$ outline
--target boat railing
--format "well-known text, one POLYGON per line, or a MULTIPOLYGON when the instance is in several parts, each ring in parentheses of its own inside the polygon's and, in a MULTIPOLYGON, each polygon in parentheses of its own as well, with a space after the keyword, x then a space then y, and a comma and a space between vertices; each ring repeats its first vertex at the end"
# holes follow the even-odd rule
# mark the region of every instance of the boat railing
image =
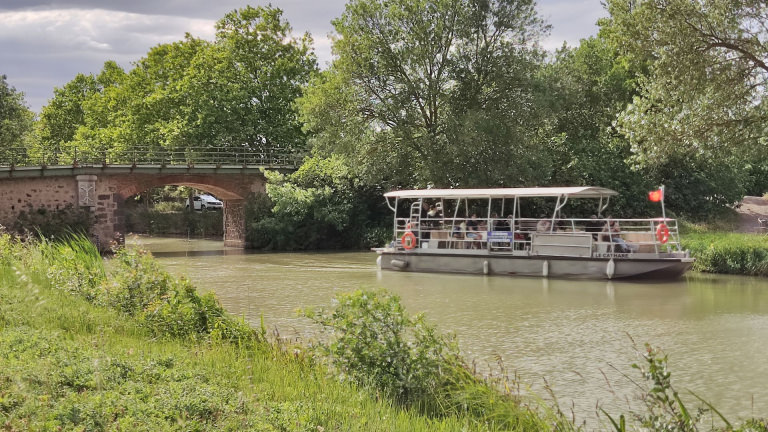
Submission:
MULTIPOLYGON (((531 253, 537 237, 564 240, 568 237, 581 239, 580 244, 584 243, 584 237, 591 236, 592 255, 624 253, 642 253, 657 254, 681 250, 677 220, 658 218, 645 219, 545 218, 498 218, 476 219, 468 224, 470 218, 430 217, 413 217, 407 218, 396 218, 395 223, 395 238, 393 246, 400 250, 404 249, 401 239, 406 232, 412 233, 416 241, 411 245, 411 249, 465 249, 486 250, 490 252, 526 254, 531 253)), ((558 242, 564 246, 568 244, 558 242)))

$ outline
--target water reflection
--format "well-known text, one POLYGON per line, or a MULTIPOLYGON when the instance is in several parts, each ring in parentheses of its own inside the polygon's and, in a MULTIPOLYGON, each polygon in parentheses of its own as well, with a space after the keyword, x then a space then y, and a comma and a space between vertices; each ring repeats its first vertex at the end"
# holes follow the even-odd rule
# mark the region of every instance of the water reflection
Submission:
POLYGON ((637 360, 631 344, 650 342, 668 351, 674 380, 680 390, 689 389, 709 399, 727 416, 764 415, 768 410, 768 286, 765 279, 696 274, 674 283, 600 282, 493 276, 475 276, 377 271, 373 253, 251 254, 223 252, 220 242, 139 239, 158 253, 160 261, 173 273, 188 275, 201 290, 214 290, 228 310, 258 324, 262 314, 267 323, 278 327, 281 335, 312 338, 317 329, 296 314, 297 308, 328 305, 335 294, 361 288, 385 288, 400 295, 410 313, 422 312, 443 331, 457 333, 463 352, 483 365, 493 363, 496 354, 502 356, 506 365, 516 371, 542 395, 542 377, 546 377, 563 404, 574 407, 580 418, 592 417, 597 401, 609 410, 623 408, 633 396, 633 386, 622 374, 637 378, 629 365, 637 360))

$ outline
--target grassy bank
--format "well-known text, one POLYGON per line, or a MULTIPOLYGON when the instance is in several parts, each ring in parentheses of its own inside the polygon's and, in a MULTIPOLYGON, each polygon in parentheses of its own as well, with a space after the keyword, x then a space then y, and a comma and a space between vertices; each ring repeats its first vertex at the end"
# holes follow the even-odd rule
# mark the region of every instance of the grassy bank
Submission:
POLYGON ((118 256, 107 271, 95 251, 86 243, 22 245, 0 235, 0 353, 0 426, 5 430, 205 430, 314 431, 347 430, 385 431, 398 430, 547 430, 557 423, 570 430, 556 415, 538 414, 539 407, 529 408, 478 381, 456 384, 457 397, 464 389, 484 401, 465 401, 465 408, 446 412, 434 406, 426 410, 354 380, 339 380, 330 369, 303 348, 267 341, 263 331, 254 330, 224 313, 213 295, 199 296, 187 281, 174 279, 158 268, 149 255, 133 252, 118 256))
MULTIPOLYGON (((225 313, 213 294, 200 295, 188 281, 169 276, 148 253, 123 250, 106 266, 91 244, 81 239, 60 243, 22 244, 0 233, 0 429, 9 431, 108 430, 155 431, 165 430, 350 431, 570 431, 583 430, 547 403, 518 393, 519 384, 502 375, 483 379, 474 374, 460 354, 455 340, 439 333, 420 316, 408 316, 397 298, 384 292, 359 291, 338 296, 334 308, 304 311, 306 315, 335 335, 313 349, 269 339, 263 329, 256 329, 225 313)), ((685 408, 672 385, 664 353, 647 346, 636 366, 644 378, 635 383, 641 391, 642 410, 622 414, 604 413, 603 429, 666 431, 724 430, 768 432, 765 420, 753 419, 734 427, 722 419, 723 429, 711 421, 718 413, 704 401, 702 407, 685 408)))
POLYGON ((724 232, 689 232, 682 236, 682 247, 691 251, 691 255, 696 259, 694 270, 705 272, 743 275, 768 276, 768 239, 765 235, 724 232))

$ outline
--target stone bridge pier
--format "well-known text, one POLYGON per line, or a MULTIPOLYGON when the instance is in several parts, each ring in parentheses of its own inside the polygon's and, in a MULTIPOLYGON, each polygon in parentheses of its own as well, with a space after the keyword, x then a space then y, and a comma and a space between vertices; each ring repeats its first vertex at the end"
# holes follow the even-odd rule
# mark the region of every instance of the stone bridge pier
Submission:
POLYGON ((35 210, 42 207, 53 211, 69 204, 90 210, 94 218, 93 234, 99 239, 100 247, 108 248, 110 242, 125 231, 124 203, 127 198, 155 187, 170 185, 188 186, 211 193, 223 201, 224 246, 245 248, 245 200, 249 195, 265 191, 266 180, 260 169, 238 168, 225 169, 217 168, 202 169, 191 167, 163 167, 143 170, 132 167, 119 167, 85 168, 72 167, 58 171, 51 168, 26 172, 19 169, 0 181, 0 200, 8 205, 0 206, 0 224, 11 227, 21 211, 35 210))

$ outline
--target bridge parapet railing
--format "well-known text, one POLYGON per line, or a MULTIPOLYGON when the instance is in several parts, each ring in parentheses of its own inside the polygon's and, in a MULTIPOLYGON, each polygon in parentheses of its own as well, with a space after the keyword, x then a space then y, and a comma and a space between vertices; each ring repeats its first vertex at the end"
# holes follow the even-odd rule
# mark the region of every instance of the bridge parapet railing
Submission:
POLYGON ((115 148, 104 150, 82 150, 74 148, 64 150, 36 149, 29 149, 21 147, 13 147, 0 150, 0 167, 67 166, 142 165, 177 166, 211 165, 216 166, 246 166, 296 168, 300 166, 305 154, 301 151, 283 148, 219 147, 189 147, 173 149, 154 147, 137 147, 122 149, 115 148))

